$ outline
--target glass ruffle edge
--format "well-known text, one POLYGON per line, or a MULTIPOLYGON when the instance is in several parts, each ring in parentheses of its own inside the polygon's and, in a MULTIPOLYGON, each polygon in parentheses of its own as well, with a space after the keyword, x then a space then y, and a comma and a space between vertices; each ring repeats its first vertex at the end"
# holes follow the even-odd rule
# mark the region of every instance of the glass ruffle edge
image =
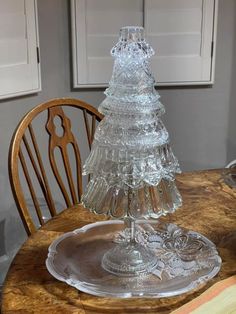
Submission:
POLYGON ((163 180, 156 186, 149 186, 145 185, 139 189, 134 189, 130 190, 121 188, 115 185, 113 186, 109 185, 105 178, 100 177, 100 178, 91 179, 87 187, 87 191, 82 195, 82 203, 85 207, 98 214, 105 214, 117 219, 125 218, 129 217, 135 219, 144 218, 146 219, 151 218, 156 219, 162 216, 173 212, 182 205, 182 201, 181 196, 175 184, 174 180, 163 180))
POLYGON ((149 114, 156 113, 157 116, 162 116, 165 112, 165 111, 164 107, 157 97, 155 97, 148 95, 144 95, 146 96, 129 97, 125 98, 125 96, 119 99, 119 98, 108 97, 101 103, 98 109, 101 113, 105 115, 110 113, 111 112, 116 112, 120 114, 123 113, 123 114, 127 113, 132 114, 149 114))
POLYGON ((106 117, 99 123, 95 133, 94 138, 95 143, 92 148, 97 145, 116 147, 116 149, 132 149, 133 147, 137 150, 143 150, 166 144, 169 140, 169 135, 164 125, 160 119, 157 120, 150 123, 142 124, 137 124, 133 121, 122 121, 118 116, 113 124, 114 116, 112 120, 106 117), (139 146, 139 148, 136 147, 139 146))
POLYGON ((164 178, 169 180, 173 180, 175 176, 175 173, 180 173, 181 171, 177 160, 173 153, 171 148, 168 144, 152 149, 142 151, 137 149, 131 150, 119 150, 109 147, 105 147, 95 143, 94 144, 93 148, 83 168, 83 175, 91 174, 94 176, 105 178, 106 181, 110 186, 115 185, 119 186, 125 189, 126 187, 137 188, 144 186, 145 184, 156 185, 164 178))

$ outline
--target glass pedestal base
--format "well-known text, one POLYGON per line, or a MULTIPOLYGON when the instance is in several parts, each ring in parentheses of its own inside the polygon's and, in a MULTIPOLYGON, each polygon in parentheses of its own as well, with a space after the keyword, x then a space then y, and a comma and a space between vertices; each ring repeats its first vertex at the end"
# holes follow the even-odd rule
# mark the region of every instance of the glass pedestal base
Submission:
POLYGON ((147 248, 155 257, 155 264, 149 274, 140 272, 137 276, 125 276, 114 274, 110 271, 104 270, 107 266, 104 260, 109 251, 112 252, 119 245, 127 246, 127 236, 128 230, 124 229, 124 225, 122 221, 106 221, 87 225, 70 233, 67 233, 57 239, 50 245, 48 257, 46 262, 47 268, 54 277, 84 292, 100 296, 121 297, 119 298, 134 297, 167 297, 181 294, 197 287, 216 275, 220 269, 221 264, 221 260, 213 243, 199 233, 184 230, 172 224, 162 224, 152 221, 147 221, 137 222, 136 240, 138 246, 147 248))
POLYGON ((146 275, 151 272, 155 269, 157 265, 158 259, 151 250, 142 245, 138 243, 134 243, 124 243, 118 244, 113 248, 107 251, 104 255, 102 259, 102 267, 107 271, 119 276, 133 277, 135 276, 146 275))

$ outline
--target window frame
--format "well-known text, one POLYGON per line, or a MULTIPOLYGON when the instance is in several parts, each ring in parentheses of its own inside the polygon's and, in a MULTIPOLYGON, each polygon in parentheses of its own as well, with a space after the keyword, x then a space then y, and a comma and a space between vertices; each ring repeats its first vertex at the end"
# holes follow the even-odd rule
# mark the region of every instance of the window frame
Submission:
MULTIPOLYGON (((71 20, 72 36, 72 40, 73 82, 73 88, 94 88, 107 87, 109 83, 88 83, 88 80, 85 79, 80 81, 79 72, 87 73, 86 44, 86 15, 84 14, 85 10, 86 0, 71 0, 71 20)), ((214 2, 213 20, 211 42, 211 52, 210 79, 206 80, 181 81, 165 82, 157 81, 155 86, 177 86, 206 85, 210 85, 214 84, 215 74, 215 64, 216 50, 217 30, 218 8, 218 0, 213 0, 214 2)), ((145 0, 143 0, 143 25, 145 28, 146 15, 145 4, 145 0)), ((210 0, 203 0, 203 5, 205 5, 207 1, 212 1, 210 0)), ((154 77, 158 77, 158 73, 154 73, 154 77)), ((203 14, 203 19, 205 18, 203 14)))

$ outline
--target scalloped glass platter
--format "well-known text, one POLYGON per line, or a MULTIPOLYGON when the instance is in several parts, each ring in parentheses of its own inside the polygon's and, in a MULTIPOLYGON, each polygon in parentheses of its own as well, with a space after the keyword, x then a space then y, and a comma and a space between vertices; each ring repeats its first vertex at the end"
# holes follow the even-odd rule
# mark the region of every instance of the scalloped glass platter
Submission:
POLYGON ((173 224, 162 224, 155 221, 137 221, 136 241, 150 248, 158 256, 158 264, 152 273, 135 277, 125 277, 114 275, 104 270, 101 265, 101 261, 104 253, 118 243, 125 243, 129 237, 129 229, 124 229, 124 222, 117 220, 108 221, 92 223, 61 236, 50 245, 46 265, 49 272, 58 280, 63 281, 79 290, 93 295, 111 297, 127 298, 128 297, 150 297, 154 298, 167 297, 182 294, 202 285, 213 277, 219 272, 221 265, 221 260, 213 243, 205 237, 199 233, 182 229, 173 224))

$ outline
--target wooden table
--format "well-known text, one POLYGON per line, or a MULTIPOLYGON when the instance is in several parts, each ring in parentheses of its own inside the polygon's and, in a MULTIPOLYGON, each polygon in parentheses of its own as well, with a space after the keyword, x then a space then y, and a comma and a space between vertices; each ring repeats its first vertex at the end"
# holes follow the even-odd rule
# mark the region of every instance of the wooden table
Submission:
POLYGON ((216 277, 199 289, 176 297, 157 299, 117 299, 96 297, 80 292, 64 283, 58 281, 51 276, 46 269, 45 262, 47 255, 48 247, 52 241, 63 233, 70 231, 102 218, 90 213, 81 206, 66 210, 51 220, 26 241, 14 259, 6 279, 3 292, 2 309, 2 314, 15 313, 64 313, 93 314, 98 313, 102 314, 109 313, 168 313, 194 298, 219 280, 224 279, 236 273, 236 190, 230 188, 223 181, 220 170, 210 170, 206 171, 183 173, 177 177, 177 183, 183 198, 183 206, 174 214, 170 215, 164 219, 201 233, 206 236, 216 244, 223 261, 221 270, 216 277))

